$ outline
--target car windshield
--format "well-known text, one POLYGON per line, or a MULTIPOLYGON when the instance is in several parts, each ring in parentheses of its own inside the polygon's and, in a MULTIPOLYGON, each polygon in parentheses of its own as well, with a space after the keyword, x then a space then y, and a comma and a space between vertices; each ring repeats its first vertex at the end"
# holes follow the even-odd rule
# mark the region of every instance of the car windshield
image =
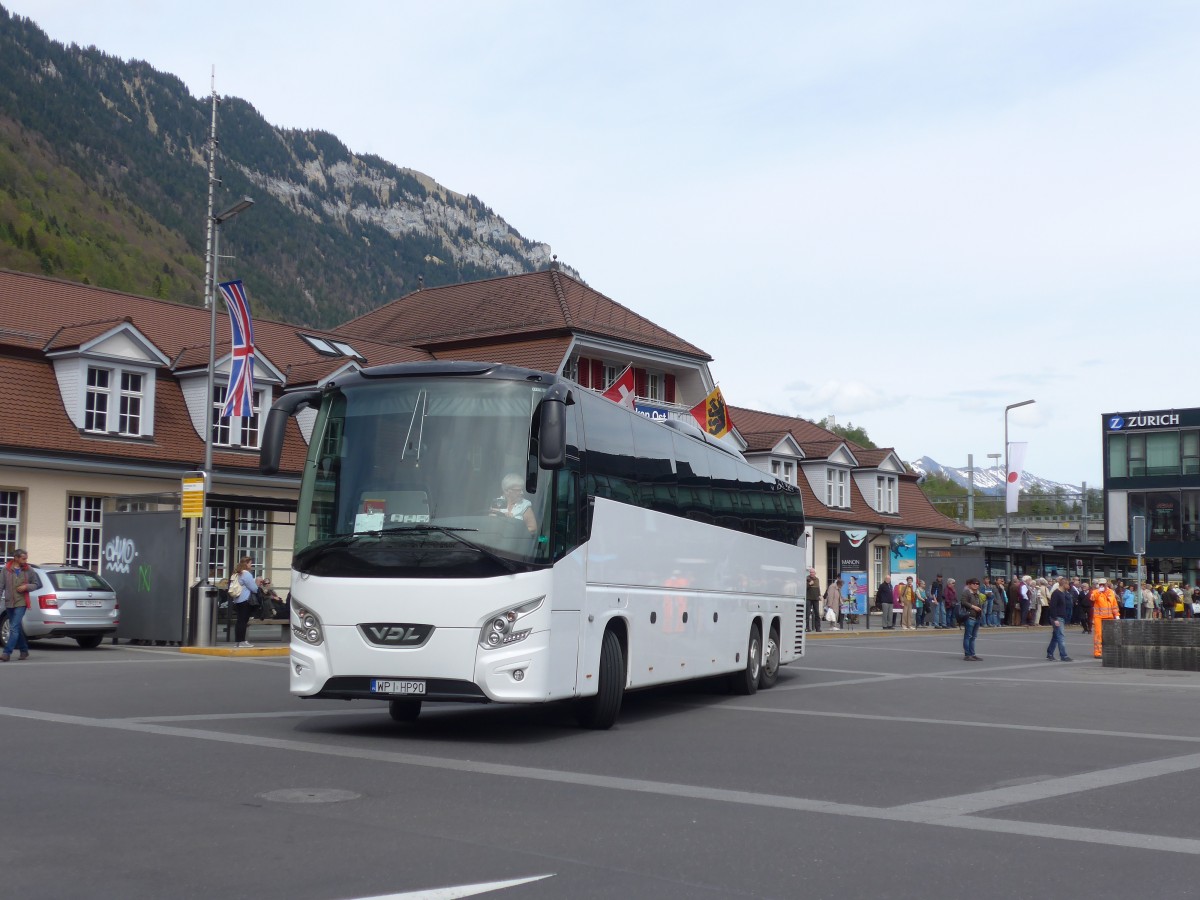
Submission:
POLYGON ((301 488, 294 561, 296 570, 318 574, 437 577, 494 575, 548 562, 549 474, 538 470, 531 448, 531 427, 545 386, 519 381, 450 377, 368 379, 332 392, 324 398, 314 430, 301 488))
POLYGON ((53 571, 48 573, 52 586, 59 591, 113 591, 112 587, 105 582, 101 577, 88 571, 53 571))

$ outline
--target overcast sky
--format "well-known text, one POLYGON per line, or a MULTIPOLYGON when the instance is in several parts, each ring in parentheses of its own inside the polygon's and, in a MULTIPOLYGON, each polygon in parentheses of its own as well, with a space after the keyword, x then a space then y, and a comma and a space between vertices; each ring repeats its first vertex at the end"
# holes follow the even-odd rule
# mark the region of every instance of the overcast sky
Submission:
POLYGON ((1028 442, 1026 470, 1061 482, 1099 484, 1101 413, 1200 406, 1200 263, 1196 225, 1200 210, 1200 3, 1187 2, 1046 0, 1004 2, 605 2, 248 2, 163 3, 156 0, 3 0, 11 12, 33 18, 52 38, 139 59, 182 78, 197 96, 208 95, 213 64, 219 94, 245 98, 276 126, 327 129, 350 147, 422 171, 455 191, 475 194, 528 238, 546 242, 594 287, 711 353, 712 371, 731 404, 858 425, 909 461, 927 454, 945 465, 988 464, 987 454, 1003 452, 1003 407, 1030 398, 1038 403, 1010 413, 1010 440, 1028 442))

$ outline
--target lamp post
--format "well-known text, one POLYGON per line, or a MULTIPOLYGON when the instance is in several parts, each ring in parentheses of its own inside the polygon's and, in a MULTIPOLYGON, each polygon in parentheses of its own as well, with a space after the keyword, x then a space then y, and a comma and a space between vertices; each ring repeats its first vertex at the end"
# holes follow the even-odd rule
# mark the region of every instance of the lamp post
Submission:
POLYGON ((991 468, 995 469, 999 468, 1000 460, 1003 454, 997 453, 988 453, 987 456, 991 462, 991 468))
MULTIPOLYGON (((1006 552, 1010 544, 1009 513, 1007 503, 1007 481, 1010 476, 1009 465, 1008 415, 1009 411, 1013 409, 1033 404, 1035 400, 1031 399, 1006 406, 1004 412, 1004 449, 1006 481, 1004 537, 1006 552)), ((1018 485, 1018 497, 1019 495, 1019 483, 1018 485)))
MULTIPOLYGON (((210 328, 206 382, 204 427, 205 447, 203 468, 209 487, 212 483, 213 453, 213 403, 217 306, 217 295, 220 226, 252 206, 254 201, 247 197, 220 213, 212 216, 210 195, 209 237, 209 258, 206 262, 206 302, 210 312, 210 328)), ((207 502, 201 520, 202 524, 200 556, 201 560, 202 596, 198 605, 196 624, 196 644, 200 647, 210 646, 213 608, 207 589, 212 585, 211 560, 211 517, 207 502)))

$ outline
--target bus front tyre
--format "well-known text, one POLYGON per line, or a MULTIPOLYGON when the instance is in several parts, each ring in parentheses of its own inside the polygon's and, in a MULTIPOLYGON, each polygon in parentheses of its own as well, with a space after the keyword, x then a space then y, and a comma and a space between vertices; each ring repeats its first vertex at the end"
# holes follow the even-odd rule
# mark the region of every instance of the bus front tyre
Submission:
POLYGON ((745 668, 732 674, 730 678, 730 686, 733 693, 741 695, 752 695, 757 691, 761 670, 761 631, 759 626, 756 622, 751 629, 746 653, 745 668))
POLYGON ((768 689, 774 686, 777 680, 780 663, 779 638, 779 633, 776 627, 772 625, 766 646, 758 684, 759 689, 768 689))
POLYGON ((397 722, 412 722, 417 719, 421 711, 422 701, 413 699, 393 699, 388 702, 388 709, 391 719, 397 722))
POLYGON ((598 690, 595 696, 576 701, 576 715, 580 725, 588 729, 605 730, 611 727, 615 721, 622 705, 625 680, 625 663, 620 641, 612 630, 607 630, 603 636, 598 674, 598 690))

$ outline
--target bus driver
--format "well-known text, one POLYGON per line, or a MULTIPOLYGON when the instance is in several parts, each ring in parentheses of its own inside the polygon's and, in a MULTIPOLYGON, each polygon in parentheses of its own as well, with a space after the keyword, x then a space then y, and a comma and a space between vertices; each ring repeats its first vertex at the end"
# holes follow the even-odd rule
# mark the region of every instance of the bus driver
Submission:
POLYGON ((511 473, 504 476, 501 483, 502 496, 492 501, 490 515, 523 520, 530 533, 534 534, 537 530, 537 525, 531 502, 523 496, 524 492, 524 479, 516 473, 511 473))

